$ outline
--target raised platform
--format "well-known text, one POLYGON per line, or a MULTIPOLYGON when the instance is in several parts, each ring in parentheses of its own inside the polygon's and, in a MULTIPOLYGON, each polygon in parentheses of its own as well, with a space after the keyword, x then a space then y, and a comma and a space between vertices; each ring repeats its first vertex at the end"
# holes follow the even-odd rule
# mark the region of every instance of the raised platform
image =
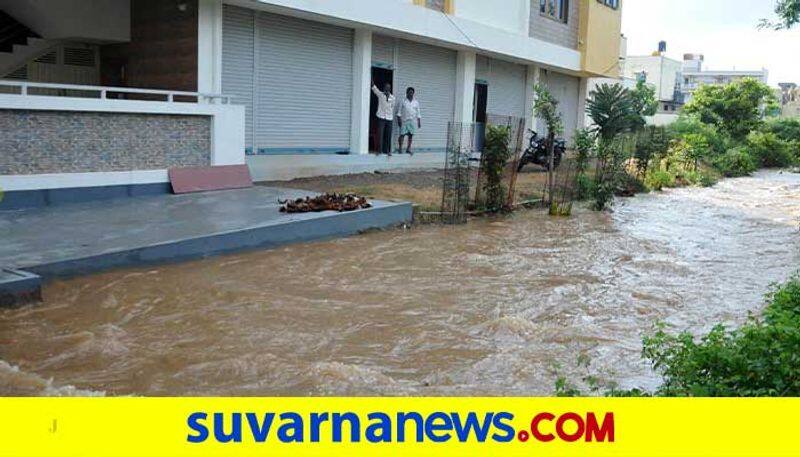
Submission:
POLYGON ((3 234, 3 241, 0 245, 0 267, 30 272, 47 278, 78 275, 113 268, 163 262, 172 262, 241 250, 270 248, 286 244, 351 235, 365 230, 394 226, 412 220, 412 204, 374 201, 374 208, 344 213, 330 212, 286 215, 279 212, 278 200, 303 197, 315 193, 304 191, 257 186, 252 188, 194 194, 153 196, 71 204, 44 208, 0 212, 0 230, 3 234))

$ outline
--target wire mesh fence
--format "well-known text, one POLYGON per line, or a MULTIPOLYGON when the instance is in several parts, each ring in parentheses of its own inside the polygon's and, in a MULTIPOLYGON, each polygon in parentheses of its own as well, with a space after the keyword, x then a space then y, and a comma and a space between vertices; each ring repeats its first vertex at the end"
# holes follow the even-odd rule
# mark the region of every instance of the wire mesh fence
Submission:
POLYGON ((452 224, 460 224, 467 222, 472 176, 471 158, 475 152, 476 130, 476 125, 472 123, 452 122, 448 124, 446 153, 442 194, 441 219, 443 223, 452 224))
POLYGON ((448 126, 446 155, 442 194, 441 221, 450 224, 465 223, 470 213, 509 208, 515 204, 515 193, 518 163, 523 150, 526 120, 520 117, 489 115, 486 129, 483 124, 450 122, 448 126), (485 153, 486 143, 485 133, 502 129, 504 139, 500 145, 503 161, 499 170, 491 169, 489 161, 490 154, 485 153), (494 208, 487 200, 490 188, 495 193, 502 192, 500 208, 494 208))

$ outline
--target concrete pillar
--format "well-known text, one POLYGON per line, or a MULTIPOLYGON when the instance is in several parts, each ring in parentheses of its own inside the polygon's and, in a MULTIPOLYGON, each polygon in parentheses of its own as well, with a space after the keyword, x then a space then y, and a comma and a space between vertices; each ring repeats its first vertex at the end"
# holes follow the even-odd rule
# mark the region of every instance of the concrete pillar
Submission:
POLYGON ((221 79, 222 69, 222 0, 199 0, 198 7, 198 45, 197 74, 198 92, 205 93, 222 93, 221 79))
POLYGON ((369 134, 371 77, 372 55, 372 32, 368 30, 362 30, 356 29, 354 37, 353 62, 354 69, 353 74, 353 94, 351 119, 352 123, 350 149, 352 154, 369 154, 369 134))
MULTIPOLYGON (((527 75, 525 99, 526 115, 526 130, 528 129, 537 130, 538 126, 533 111, 533 106, 535 99, 534 86, 541 82, 540 74, 541 75, 540 67, 537 65, 528 65, 527 70, 527 75)), ((528 136, 527 131, 526 133, 526 139, 528 136)))
POLYGON ((578 99, 578 107, 577 128, 579 129, 586 128, 589 123, 588 117, 586 113, 586 103, 588 96, 589 78, 583 77, 580 80, 578 99))
POLYGON ((469 123, 473 122, 474 102, 476 71, 476 53, 471 51, 459 51, 457 56, 455 109, 454 118, 455 122, 464 122, 469 123))

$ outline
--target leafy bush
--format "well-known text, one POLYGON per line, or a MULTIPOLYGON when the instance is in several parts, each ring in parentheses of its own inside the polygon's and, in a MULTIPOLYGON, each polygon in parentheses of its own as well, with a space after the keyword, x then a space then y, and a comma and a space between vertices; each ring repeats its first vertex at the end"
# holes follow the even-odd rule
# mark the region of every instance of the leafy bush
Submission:
POLYGON ((774 133, 753 131, 747 136, 747 145, 752 155, 758 159, 763 167, 769 168, 790 166, 795 160, 792 149, 793 145, 781 139, 774 133))
POLYGON ((587 101, 587 106, 586 110, 596 127, 596 131, 602 140, 611 141, 618 135, 629 131, 633 129, 632 121, 635 108, 634 103, 629 91, 620 84, 601 84, 594 90, 590 92, 590 97, 587 101))
POLYGON ((748 323, 736 330, 729 330, 720 325, 698 340, 689 333, 670 335, 662 327, 652 336, 645 339, 643 355, 653 362, 654 368, 662 375, 664 382, 656 393, 661 396, 694 396, 729 397, 800 396, 800 278, 795 277, 784 285, 770 293, 767 297, 770 302, 761 319, 751 318, 748 323))
POLYGON ((646 176, 645 181, 645 185, 652 190, 660 191, 666 188, 671 188, 676 186, 675 176, 667 171, 663 170, 651 170, 646 176))
POLYGON ((718 157, 714 162, 715 167, 726 177, 736 177, 749 176, 758 169, 758 163, 748 151, 743 148, 739 147, 728 150, 725 154, 718 157))
POLYGON ((596 143, 596 138, 592 131, 588 129, 579 129, 575 131, 574 140, 574 148, 577 152, 576 157, 576 171, 578 177, 587 169, 589 159, 592 151, 596 143))
POLYGON ((596 184, 594 180, 584 174, 579 174, 576 178, 576 198, 579 200, 584 200, 593 198, 595 194, 596 188, 596 184))
MULTIPOLYGON (((800 397, 800 276, 795 276, 783 285, 774 287, 766 297, 768 305, 760 318, 751 316, 744 326, 730 331, 720 324, 699 339, 690 333, 669 334, 663 324, 657 324, 655 334, 644 339, 642 356, 650 361, 663 380, 662 384, 654 393, 639 389, 619 390, 614 382, 600 382, 598 377, 588 374, 579 379, 593 392, 613 397, 645 397, 650 396, 673 397, 800 397)), ((567 378, 561 377, 556 382, 556 395, 572 397, 585 394, 567 378)), ((588 368, 588 363, 582 363, 578 357, 579 367, 588 368)))
POLYGON ((497 125, 489 125, 486 131, 486 137, 482 160, 482 173, 485 178, 483 187, 486 197, 485 207, 491 211, 499 211, 505 207, 506 203, 506 190, 502 183, 503 173, 511 155, 508 145, 510 130, 509 126, 497 125))
POLYGON ((716 185, 719 180, 719 176, 709 171, 698 171, 699 175, 698 179, 695 183, 703 187, 710 187, 716 185))
POLYGON ((703 123, 713 125, 719 130, 732 138, 740 140, 745 138, 750 132, 759 128, 762 124, 762 108, 770 109, 777 104, 777 100, 771 88, 767 85, 750 77, 724 85, 702 85, 694 94, 691 101, 684 106, 684 112, 689 115, 695 115, 703 123))
POLYGON ((730 140, 718 132, 717 128, 712 125, 701 122, 698 117, 682 114, 674 123, 670 124, 668 128, 670 133, 673 138, 684 138, 690 135, 698 135, 704 138, 713 153, 720 154, 726 152, 730 146, 730 140))
POLYGON ((772 133, 782 140, 789 142, 800 141, 800 119, 796 118, 771 118, 766 121, 762 131, 772 133))

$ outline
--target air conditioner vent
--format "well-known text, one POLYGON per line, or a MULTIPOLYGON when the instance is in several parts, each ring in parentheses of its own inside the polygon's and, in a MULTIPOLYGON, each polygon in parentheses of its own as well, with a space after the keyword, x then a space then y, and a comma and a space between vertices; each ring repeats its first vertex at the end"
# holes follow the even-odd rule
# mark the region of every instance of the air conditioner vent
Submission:
POLYGON ((8 74, 5 78, 15 80, 28 80, 27 64, 14 71, 8 74))
POLYGON ((96 53, 94 49, 88 48, 72 48, 68 47, 64 49, 64 64, 67 65, 87 67, 94 67, 96 64, 96 53))
POLYGON ((50 64, 56 64, 57 62, 57 51, 54 50, 43 55, 36 59, 35 58, 35 62, 39 63, 50 64))

